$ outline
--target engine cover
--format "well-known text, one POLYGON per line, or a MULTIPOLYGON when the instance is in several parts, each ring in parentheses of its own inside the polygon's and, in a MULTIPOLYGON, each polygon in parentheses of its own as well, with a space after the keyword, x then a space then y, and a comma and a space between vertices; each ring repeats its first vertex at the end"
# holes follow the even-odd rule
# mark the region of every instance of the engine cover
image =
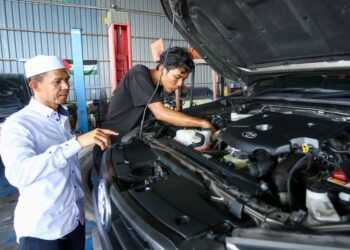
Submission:
POLYGON ((278 155, 278 154, 291 152, 293 145, 301 145, 302 143, 311 144, 311 146, 318 148, 320 143, 328 139, 333 137, 345 129, 349 129, 350 125, 345 122, 337 122, 326 119, 305 116, 293 114, 286 114, 270 112, 266 112, 246 118, 230 123, 220 136, 221 140, 230 146, 243 152, 251 153, 259 148, 266 151, 271 155, 278 155))

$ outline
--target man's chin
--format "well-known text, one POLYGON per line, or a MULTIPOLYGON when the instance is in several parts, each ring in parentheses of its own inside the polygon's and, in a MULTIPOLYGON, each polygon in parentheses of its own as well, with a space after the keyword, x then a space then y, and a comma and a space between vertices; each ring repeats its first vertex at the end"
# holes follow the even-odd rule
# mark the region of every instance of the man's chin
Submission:
POLYGON ((171 94, 169 93, 173 93, 176 89, 172 90, 173 89, 164 89, 166 93, 171 94))
POLYGON ((67 97, 68 96, 59 96, 58 100, 59 104, 62 104, 66 103, 67 97))

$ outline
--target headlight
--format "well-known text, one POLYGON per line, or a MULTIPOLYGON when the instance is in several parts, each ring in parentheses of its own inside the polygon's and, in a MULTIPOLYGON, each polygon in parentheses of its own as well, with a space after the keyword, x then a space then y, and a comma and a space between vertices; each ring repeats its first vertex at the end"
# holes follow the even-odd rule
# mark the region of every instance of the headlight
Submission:
POLYGON ((108 193, 108 185, 106 180, 102 179, 101 179, 98 186, 98 191, 97 202, 99 218, 101 223, 104 228, 109 229, 111 222, 111 204, 110 199, 108 193))

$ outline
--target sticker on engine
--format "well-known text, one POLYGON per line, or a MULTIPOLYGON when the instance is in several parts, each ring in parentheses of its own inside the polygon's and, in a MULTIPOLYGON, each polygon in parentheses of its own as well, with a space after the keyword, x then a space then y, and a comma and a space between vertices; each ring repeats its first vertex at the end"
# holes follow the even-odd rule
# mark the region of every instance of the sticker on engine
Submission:
POLYGON ((347 188, 350 188, 350 183, 345 181, 341 180, 331 177, 330 177, 326 180, 328 181, 339 185, 347 188))

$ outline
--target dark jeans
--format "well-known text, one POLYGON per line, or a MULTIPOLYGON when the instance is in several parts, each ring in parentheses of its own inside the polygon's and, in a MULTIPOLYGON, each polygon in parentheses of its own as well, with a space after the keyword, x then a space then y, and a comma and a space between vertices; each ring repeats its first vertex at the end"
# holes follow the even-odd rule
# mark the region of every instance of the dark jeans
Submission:
POLYGON ((85 225, 82 225, 79 223, 75 230, 63 237, 59 239, 55 240, 45 240, 37 238, 31 237, 22 237, 19 239, 20 243, 20 250, 84 250, 85 246, 85 225))

